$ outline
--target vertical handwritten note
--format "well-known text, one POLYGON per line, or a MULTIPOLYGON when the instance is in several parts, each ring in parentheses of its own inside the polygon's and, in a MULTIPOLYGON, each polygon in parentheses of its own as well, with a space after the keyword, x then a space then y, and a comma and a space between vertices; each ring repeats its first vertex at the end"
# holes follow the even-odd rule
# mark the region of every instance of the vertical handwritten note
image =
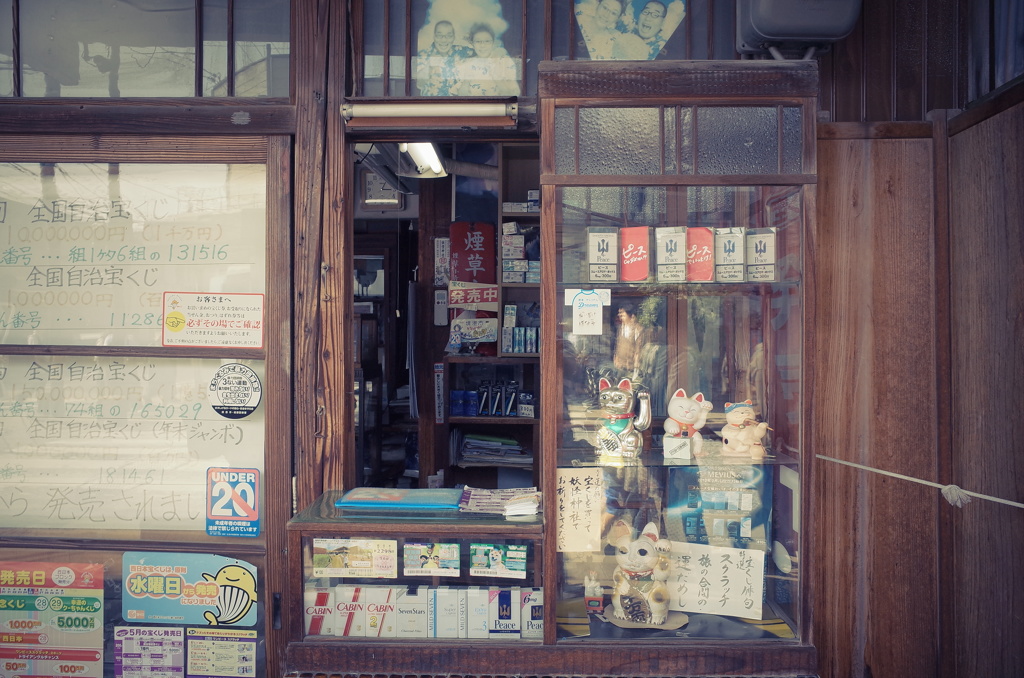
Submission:
POLYGON ((580 552, 600 550, 601 517, 605 507, 601 469, 596 467, 590 468, 558 468, 557 473, 556 497, 558 508, 557 542, 559 552, 580 552))
POLYGON ((266 268, 266 171, 263 165, 175 164, 24 163, 0 164, 0 341, 9 344, 44 344, 160 346, 164 316, 163 295, 169 291, 200 293, 265 293, 266 268))
POLYGON ((670 592, 670 609, 692 612, 735 616, 751 619, 761 619, 764 584, 764 551, 753 549, 738 549, 679 542, 672 542, 670 573, 667 584, 670 592))
MULTIPOLYGON (((163 529, 206 530, 207 471, 210 467, 263 469, 264 451, 264 407, 255 399, 246 400, 248 406, 226 411, 210 399, 217 392, 220 372, 228 367, 223 360, 109 356, 33 356, 0 355, 0 525, 13 528, 116 529, 163 529)), ((265 378, 262 361, 246 361, 240 366, 258 382, 265 378)))

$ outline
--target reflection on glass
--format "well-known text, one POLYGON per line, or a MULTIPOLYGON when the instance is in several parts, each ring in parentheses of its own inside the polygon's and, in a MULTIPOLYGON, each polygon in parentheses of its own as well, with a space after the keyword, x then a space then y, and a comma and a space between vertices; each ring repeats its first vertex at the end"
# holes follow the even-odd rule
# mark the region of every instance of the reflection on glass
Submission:
MULTIPOLYGON (((0 97, 9 97, 14 95, 13 62, 13 41, 12 30, 0 30, 0 97)), ((13 0, 0 0, 0 16, 9 17, 13 16, 12 4, 13 0)))
MULTIPOLYGON (((172 302, 170 293, 250 295, 249 300, 265 292, 266 173, 263 165, 176 165, 68 163, 50 164, 0 164, 0 192, 5 201, 4 222, 8 232, 4 265, 0 267, 0 342, 7 344, 158 346, 168 343, 164 325, 165 305, 172 302)), ((217 329, 207 336, 210 345, 228 346, 235 335, 217 329)), ((236 303, 238 297, 210 303, 236 303)))
POLYGON ((235 75, 234 95, 241 97, 289 97, 289 19, 290 11, 288 2, 256 2, 248 1, 234 3, 235 75))
POLYGON ((228 18, 227 7, 224 2, 203 2, 203 58, 202 91, 203 96, 225 96, 227 91, 228 58, 227 54, 228 34, 228 18))
POLYGON ((0 525, 6 528, 100 530, 207 530, 208 470, 254 470, 248 487, 233 488, 254 507, 264 461, 265 403, 262 392, 266 379, 264 361, 144 357, 118 356, 0 355, 0 370, 4 375, 4 428, 0 448, 0 496, 0 525))
POLYGON ((138 96, 184 97, 194 95, 195 65, 195 3, 191 0, 169 0, 159 3, 136 3, 62 2, 58 0, 35 0, 20 3, 20 20, 24 97, 105 97, 138 96))

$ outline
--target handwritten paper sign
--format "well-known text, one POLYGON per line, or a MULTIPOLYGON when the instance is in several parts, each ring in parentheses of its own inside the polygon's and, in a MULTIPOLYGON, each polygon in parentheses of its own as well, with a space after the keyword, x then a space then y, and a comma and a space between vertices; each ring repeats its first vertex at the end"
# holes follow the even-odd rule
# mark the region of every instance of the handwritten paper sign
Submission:
POLYGON ((764 551, 753 549, 737 549, 679 542, 672 542, 671 561, 668 585, 670 596, 670 609, 683 611, 735 616, 751 619, 761 619, 764 584, 764 551))
POLYGON ((264 293, 266 272, 266 171, 263 165, 183 164, 12 163, 0 165, 0 339, 8 344, 40 344, 161 346, 164 291, 191 290, 211 294, 264 293))
POLYGON ((225 416, 218 412, 210 398, 211 383, 216 387, 219 371, 236 364, 260 382, 265 378, 262 361, 233 362, 220 360, 113 356, 36 356, 0 355, 0 524, 11 528, 158 529, 205 530, 207 517, 207 470, 212 467, 262 470, 264 454, 264 408, 256 405, 243 416, 225 416))
POLYGON ((557 543, 559 552, 568 552, 597 551, 601 549, 600 533, 601 525, 601 517, 605 507, 601 467, 589 468, 558 468, 556 498, 558 505, 557 543))

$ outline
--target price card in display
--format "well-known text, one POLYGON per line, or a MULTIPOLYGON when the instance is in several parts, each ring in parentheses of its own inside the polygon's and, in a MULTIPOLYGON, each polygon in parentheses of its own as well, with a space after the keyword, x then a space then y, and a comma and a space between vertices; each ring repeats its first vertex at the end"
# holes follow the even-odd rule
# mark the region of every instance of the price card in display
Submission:
POLYGON ((396 540, 348 539, 313 539, 313 577, 391 578, 397 577, 398 552, 396 540))

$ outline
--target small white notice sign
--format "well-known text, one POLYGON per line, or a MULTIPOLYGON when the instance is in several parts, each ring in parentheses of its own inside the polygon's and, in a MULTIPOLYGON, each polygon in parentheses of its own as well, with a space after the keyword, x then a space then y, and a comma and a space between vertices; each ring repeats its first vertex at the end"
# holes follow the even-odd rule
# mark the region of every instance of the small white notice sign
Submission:
POLYGON ((232 294, 206 293, 165 292, 163 296, 163 312, 162 345, 167 346, 190 346, 244 348, 263 348, 263 334, 264 295, 257 293, 236 293, 232 294))

